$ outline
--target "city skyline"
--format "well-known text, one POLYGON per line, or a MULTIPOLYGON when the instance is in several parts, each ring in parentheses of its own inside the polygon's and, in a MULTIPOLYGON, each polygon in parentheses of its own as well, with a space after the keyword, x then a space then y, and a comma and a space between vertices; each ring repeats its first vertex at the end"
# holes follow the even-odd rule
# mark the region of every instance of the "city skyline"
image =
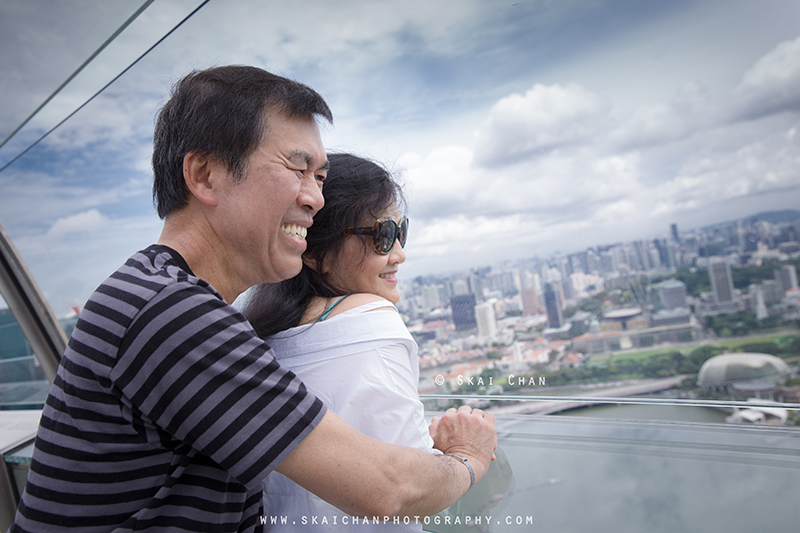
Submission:
MULTIPOLYGON (((627 240, 599 242, 584 247, 554 252, 543 256, 535 255, 510 260, 482 263, 468 269, 457 269, 431 274, 416 276, 423 278, 444 278, 461 275, 474 270, 492 270, 509 265, 524 263, 537 263, 541 265, 549 265, 552 261, 563 260, 590 251, 606 251, 620 247, 642 243, 654 244, 659 241, 675 243, 673 230, 677 228, 682 242, 685 238, 691 242, 700 236, 705 237, 712 236, 709 232, 736 227, 741 227, 740 223, 755 219, 759 222, 765 222, 777 228, 780 224, 764 220, 774 215, 784 215, 788 214, 793 217, 790 221, 780 223, 793 227, 798 236, 800 236, 800 210, 784 210, 777 212, 767 211, 734 219, 721 221, 694 228, 682 229, 679 223, 673 223, 659 234, 627 240)), ((667 268, 693 266, 688 264, 674 265, 662 264, 658 258, 658 268, 667 268)), ((730 253, 712 253, 712 255, 702 257, 716 257, 721 259, 730 253)), ((718 233, 716 238, 723 238, 718 233)), ((640 270, 649 270, 652 268, 644 268, 640 270)), ((696 251, 690 254, 697 255, 696 251)), ((745 244, 742 244, 742 252, 745 244)))
MULTIPOLYGON (((622 242, 667 235, 675 222, 682 231, 766 211, 800 206, 800 5, 791 0, 745 1, 682 0, 648 5, 629 0, 547 2, 535 0, 505 3, 465 0, 456 11, 445 2, 407 1, 368 5, 352 0, 332 4, 318 0, 303 3, 303 26, 291 8, 251 0, 209 1, 164 40, 158 41, 202 2, 186 0, 162 0, 153 3, 0 150, 0 167, 9 162, 118 75, 123 74, 48 137, 0 173, 0 218, 58 316, 83 303, 94 288, 133 252, 157 240, 161 225, 152 208, 150 158, 153 117, 172 83, 192 69, 232 63, 252 64, 299 80, 318 90, 332 106, 335 124, 323 127, 323 141, 330 151, 352 151, 379 160, 405 181, 411 221, 406 263, 398 270, 401 284, 419 275, 438 274, 488 264, 581 249, 604 242, 622 242), (122 74, 128 65, 158 42, 151 52, 122 74)), ((0 65, 7 74, 0 88, 0 138, 4 139, 131 15, 137 6, 118 0, 91 6, 27 0, 11 0, 0 5, 0 65)))

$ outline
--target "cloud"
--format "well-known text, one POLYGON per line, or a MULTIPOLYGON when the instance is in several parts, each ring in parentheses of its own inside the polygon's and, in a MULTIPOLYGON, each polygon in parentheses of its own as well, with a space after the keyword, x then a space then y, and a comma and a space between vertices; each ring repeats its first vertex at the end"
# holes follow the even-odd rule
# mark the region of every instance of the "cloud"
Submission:
POLYGON ((433 149, 426 157, 413 152, 405 154, 398 158, 396 166, 402 169, 407 179, 405 188, 414 212, 425 219, 450 216, 464 211, 465 206, 470 205, 476 190, 480 190, 483 184, 472 166, 473 156, 472 151, 467 147, 451 145, 433 149))
POLYGON ((721 216, 713 214, 728 209, 732 218, 743 213, 731 210, 750 205, 749 209, 786 208, 800 193, 800 146, 797 135, 797 114, 779 114, 792 109, 796 74, 800 69, 798 40, 780 44, 745 73, 743 83, 720 99, 699 82, 682 82, 671 101, 641 106, 628 116, 578 84, 535 84, 524 93, 513 93, 497 100, 480 126, 473 146, 450 146, 433 149, 426 155, 410 154, 402 159, 413 191, 412 215, 422 219, 409 256, 423 266, 451 258, 451 264, 473 257, 509 256, 512 250, 572 249, 591 238, 608 240, 628 235, 633 239, 677 219, 709 223, 721 216), (743 87, 748 87, 749 109, 770 112, 757 119, 741 116, 743 87))
MULTIPOLYGON (((530 2, 501 7, 476 0, 461 1, 456 11, 447 3, 424 0, 384 3, 309 1, 303 4, 304 16, 314 24, 297 24, 299 10, 262 2, 212 2, 45 143, 3 174, 0 216, 35 259, 58 250, 56 265, 75 261, 82 271, 98 242, 114 244, 114 261, 94 270, 109 272, 140 244, 149 244, 159 225, 151 206, 149 155, 154 113, 167 94, 169 85, 191 69, 230 63, 252 64, 301 80, 323 93, 336 115, 335 141, 358 153, 384 146, 389 167, 405 167, 411 204, 412 228, 408 268, 485 264, 517 254, 521 256, 575 248, 667 228, 662 217, 716 216, 712 210, 728 199, 750 208, 763 199, 797 200, 797 129, 798 39, 789 39, 744 67, 741 58, 776 38, 771 34, 737 36, 741 48, 724 48, 687 3, 671 3, 666 17, 651 6, 587 6, 579 2, 530 2), (692 69, 671 67, 669 59, 692 57, 692 69)), ((111 78, 196 5, 167 0, 153 4, 31 127, 43 129, 55 123, 111 78)), ((72 66, 86 54, 60 54, 53 36, 40 39, 20 31, 20 40, 30 45, 17 71, 31 70, 14 81, 38 86, 34 103, 40 101, 39 76, 62 63, 72 66)), ((116 18, 103 16, 94 35, 105 37, 133 8, 118 0, 116 18)), ((54 15, 43 22, 61 29, 66 42, 96 47, 90 34, 84 42, 54 15)), ((73 279, 52 267, 39 267, 41 280, 73 279)), ((74 9, 85 29, 94 9, 74 9)), ((1 111, 30 101, 16 94, 1 111)), ((735 4, 730 19, 742 22, 741 5, 735 4)), ((44 2, 12 2, 41 10, 44 2)), ((702 0, 697 3, 714 12, 717 4, 702 0)), ((3 46, 14 28, 0 34, 3 46)))
POLYGON ((642 105, 635 109, 630 116, 618 119, 616 123, 609 124, 608 138, 607 143, 612 150, 633 150, 645 148, 651 145, 661 145, 686 138, 709 127, 714 127, 725 115, 720 104, 700 82, 684 82, 678 88, 673 98, 669 101, 642 105))
POLYGON ((71 306, 82 306, 96 287, 138 249, 142 249, 157 240, 162 222, 153 215, 116 216, 107 217, 94 208, 80 213, 62 218, 55 222, 48 233, 29 234, 14 238, 14 242, 57 316, 61 316, 68 312, 71 306))
POLYGON ((66 222, 92 221, 91 217, 86 217, 86 212, 113 213, 118 217, 129 216, 135 213, 156 217, 151 198, 152 179, 146 175, 133 170, 116 167, 105 159, 88 157, 80 160, 64 159, 52 153, 46 153, 40 158, 52 165, 52 169, 14 171, 10 169, 4 174, 3 193, 0 197, 0 211, 3 225, 14 239, 24 236, 44 235, 49 232, 66 230, 72 227, 66 222), (83 171, 75 176, 74 168, 79 168, 83 171))
POLYGON ((734 92, 738 114, 744 118, 753 118, 787 110, 800 111, 800 37, 793 40, 781 42, 770 52, 757 61, 744 75, 739 85, 734 92))
POLYGON ((96 231, 109 223, 109 219, 103 215, 96 209, 92 209, 87 211, 63 218, 59 218, 51 227, 47 232, 47 236, 51 238, 58 238, 73 233, 90 233, 96 231))
POLYGON ((607 118, 608 106, 602 103, 599 98, 577 84, 559 85, 549 85, 536 84, 523 95, 512 94, 501 99, 492 108, 488 118, 477 134, 476 161, 480 166, 498 166, 515 162, 523 158, 560 147, 587 141, 597 134, 602 127, 602 121, 607 118))
POLYGON ((658 198, 653 211, 654 215, 679 213, 683 211, 700 209, 717 202, 783 191, 796 193, 800 188, 800 143, 796 138, 796 128, 778 130, 751 140, 746 144, 709 154, 689 156, 676 176, 654 188, 653 195, 658 198))

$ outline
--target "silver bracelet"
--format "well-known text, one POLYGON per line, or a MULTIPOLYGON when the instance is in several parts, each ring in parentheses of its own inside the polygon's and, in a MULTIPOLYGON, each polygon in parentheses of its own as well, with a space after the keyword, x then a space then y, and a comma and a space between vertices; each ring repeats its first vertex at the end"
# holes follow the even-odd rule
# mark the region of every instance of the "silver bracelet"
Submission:
POLYGON ((470 474, 470 486, 468 490, 471 489, 475 482, 475 475, 473 467, 471 466, 466 457, 453 453, 447 453, 443 455, 454 457, 461 461, 468 469, 470 474))

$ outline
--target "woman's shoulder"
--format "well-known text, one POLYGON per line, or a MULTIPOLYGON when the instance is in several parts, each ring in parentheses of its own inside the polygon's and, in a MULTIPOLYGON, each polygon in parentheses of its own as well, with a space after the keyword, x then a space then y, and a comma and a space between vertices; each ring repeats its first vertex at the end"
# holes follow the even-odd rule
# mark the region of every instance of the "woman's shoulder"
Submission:
POLYGON ((384 310, 391 310, 396 312, 397 310, 393 303, 380 296, 369 293, 357 293, 348 296, 337 305, 333 310, 329 316, 332 317, 357 308, 368 306, 367 311, 384 310))

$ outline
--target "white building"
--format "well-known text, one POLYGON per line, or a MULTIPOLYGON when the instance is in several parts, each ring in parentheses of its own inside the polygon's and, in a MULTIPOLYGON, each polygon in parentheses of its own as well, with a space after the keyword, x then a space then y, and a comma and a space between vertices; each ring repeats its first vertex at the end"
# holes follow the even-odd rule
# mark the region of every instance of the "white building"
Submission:
POLYGON ((486 339, 491 339, 497 336, 498 331, 496 315, 494 307, 494 301, 490 300, 482 303, 475 306, 475 314, 479 337, 486 339))

